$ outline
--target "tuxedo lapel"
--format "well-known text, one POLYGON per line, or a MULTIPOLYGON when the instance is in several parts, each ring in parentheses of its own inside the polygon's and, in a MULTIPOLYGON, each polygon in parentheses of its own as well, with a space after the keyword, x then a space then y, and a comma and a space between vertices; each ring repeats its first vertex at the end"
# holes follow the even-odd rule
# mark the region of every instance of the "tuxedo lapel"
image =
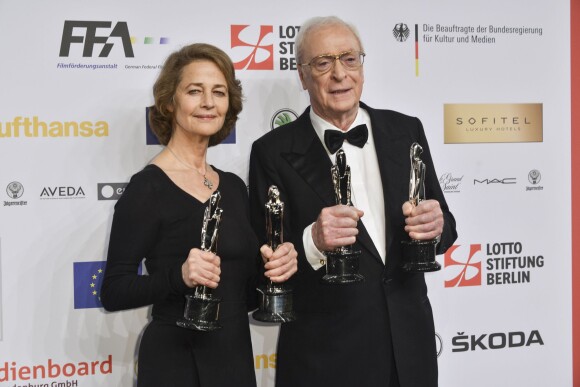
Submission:
POLYGON ((283 153, 281 155, 297 173, 317 196, 322 200, 325 206, 331 206, 335 204, 334 193, 330 171, 332 164, 311 123, 309 116, 309 107, 298 119, 296 125, 293 129, 293 142, 289 152, 283 153))
POLYGON ((400 149, 405 148, 405 138, 395 136, 391 123, 377 116, 376 112, 361 102, 361 107, 365 109, 369 114, 371 121, 372 130, 382 183, 383 188, 386 235, 387 266, 390 271, 398 264, 399 258, 393 255, 389 256, 389 252, 392 252, 392 243, 400 243, 394 240, 393 241, 394 229, 396 227, 395 214, 400 214, 403 203, 398 203, 399 200, 392 182, 407 178, 404 176, 398 176, 396 171, 401 170, 404 159, 399 160, 394 155, 400 154, 400 149))
MULTIPOLYGON (((282 153, 281 155, 305 182, 316 194, 323 202, 325 206, 334 206, 336 202, 330 170, 333 165, 329 158, 312 125, 309 115, 309 107, 297 120, 293 132, 293 143, 290 148, 290 152, 282 153)), ((358 242, 367 249, 370 253, 378 262, 383 263, 379 253, 362 222, 358 222, 359 235, 357 237, 358 242)))

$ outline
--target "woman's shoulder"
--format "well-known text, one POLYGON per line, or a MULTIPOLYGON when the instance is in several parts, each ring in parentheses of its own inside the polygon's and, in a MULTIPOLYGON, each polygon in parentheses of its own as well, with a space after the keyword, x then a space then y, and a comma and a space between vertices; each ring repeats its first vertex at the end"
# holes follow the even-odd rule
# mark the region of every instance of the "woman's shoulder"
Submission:
POLYGON ((164 173, 161 168, 154 164, 148 164, 141 170, 132 175, 129 183, 139 184, 143 184, 152 185, 158 184, 164 180, 164 173))
POLYGON ((223 183, 223 188, 231 188, 235 187, 236 188, 245 191, 247 194, 247 186, 243 179, 236 174, 232 172, 224 171, 212 165, 212 168, 216 170, 220 177, 220 187, 223 183))
POLYGON ((125 189, 125 194, 127 191, 131 192, 148 193, 158 192, 166 189, 168 185, 167 182, 168 177, 165 174, 159 167, 153 164, 148 164, 141 170, 132 175, 125 189))

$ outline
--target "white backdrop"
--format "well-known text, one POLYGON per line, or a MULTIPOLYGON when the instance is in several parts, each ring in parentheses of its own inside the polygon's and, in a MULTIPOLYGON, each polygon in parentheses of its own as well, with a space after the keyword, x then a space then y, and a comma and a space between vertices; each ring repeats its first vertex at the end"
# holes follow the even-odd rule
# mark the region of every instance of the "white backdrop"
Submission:
MULTIPOLYGON (((41 385, 132 386, 136 345, 147 318, 148 308, 110 314, 98 307, 98 290, 115 200, 132 174, 141 169, 161 148, 146 142, 145 107, 152 104, 152 85, 167 54, 191 42, 209 42, 222 48, 238 63, 251 56, 257 46, 255 62, 238 70, 246 99, 234 140, 210 150, 209 162, 247 179, 250 143, 270 129, 278 112, 300 114, 309 103, 294 70, 292 43, 298 26, 310 16, 334 14, 358 26, 366 50, 364 101, 372 107, 395 109, 423 120, 442 186, 458 224, 457 247, 439 259, 445 269, 427 275, 438 335, 440 386, 572 386, 570 160, 570 51, 568 1, 474 1, 405 2, 365 0, 361 2, 301 1, 285 4, 258 1, 209 3, 176 0, 166 3, 147 1, 0 1, 0 197, 0 386, 41 385), (511 104, 538 104, 542 118, 530 124, 541 128, 541 137, 525 141, 526 115, 500 113, 488 103, 510 108, 511 104), (464 121, 474 118, 474 124, 444 124, 444 105, 478 104, 485 112, 482 117, 465 112, 464 121), (460 130, 469 138, 463 143, 445 143, 445 134, 460 130), (407 40, 396 39, 392 31, 399 22, 410 28, 407 40), (482 143, 470 135, 488 129, 482 143), (66 21, 79 22, 69 33, 64 29, 66 21)), ((261 387, 273 387, 277 327, 251 324, 258 382, 261 387)))

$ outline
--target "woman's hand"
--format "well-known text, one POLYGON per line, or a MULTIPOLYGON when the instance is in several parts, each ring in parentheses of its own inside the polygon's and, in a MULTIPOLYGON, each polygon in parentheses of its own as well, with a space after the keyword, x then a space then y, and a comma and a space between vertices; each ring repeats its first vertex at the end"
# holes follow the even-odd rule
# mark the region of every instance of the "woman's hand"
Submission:
POLYGON ((190 251, 186 260, 182 266, 182 277, 185 284, 191 288, 201 285, 211 288, 215 288, 219 285, 221 271, 220 266, 220 257, 209 251, 204 251, 197 248, 190 249, 190 251))
POLYGON ((273 251, 268 245, 263 245, 260 250, 266 271, 264 275, 274 282, 280 283, 289 279, 297 270, 297 252, 295 249, 293 244, 289 242, 285 242, 277 247, 276 251, 273 251))

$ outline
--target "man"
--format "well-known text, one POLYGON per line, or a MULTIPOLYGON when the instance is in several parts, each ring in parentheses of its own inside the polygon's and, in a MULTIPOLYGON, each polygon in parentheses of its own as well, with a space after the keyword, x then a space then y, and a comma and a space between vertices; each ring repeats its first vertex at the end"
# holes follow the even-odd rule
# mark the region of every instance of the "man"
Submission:
POLYGON ((401 269, 401 241, 411 238, 421 240, 440 238, 438 253, 443 253, 456 240, 455 221, 448 208, 438 183, 424 131, 419 120, 396 112, 372 109, 360 101, 364 79, 363 70, 364 50, 355 29, 338 18, 312 18, 302 26, 295 43, 299 75, 303 88, 308 91, 311 105, 297 120, 267 133, 253 144, 250 163, 250 202, 253 224, 258 235, 264 236, 264 206, 269 185, 277 185, 285 203, 284 240, 293 242, 299 254, 298 272, 290 282, 294 289, 294 306, 298 320, 281 325, 278 346, 276 382, 277 387, 379 387, 437 387, 437 366, 433 318, 423 273, 405 273, 401 269), (354 146, 347 141, 341 142, 352 176, 352 206, 336 205, 330 170, 335 157, 324 142, 325 129, 345 131, 366 123, 369 138, 354 146), (362 253, 359 258, 360 272, 365 278, 364 282, 347 285, 328 285, 320 282, 326 272, 324 252, 353 243, 362 253), (409 202, 410 146, 417 141, 423 148, 422 158, 428 167, 426 179, 426 199, 414 208, 409 202))

